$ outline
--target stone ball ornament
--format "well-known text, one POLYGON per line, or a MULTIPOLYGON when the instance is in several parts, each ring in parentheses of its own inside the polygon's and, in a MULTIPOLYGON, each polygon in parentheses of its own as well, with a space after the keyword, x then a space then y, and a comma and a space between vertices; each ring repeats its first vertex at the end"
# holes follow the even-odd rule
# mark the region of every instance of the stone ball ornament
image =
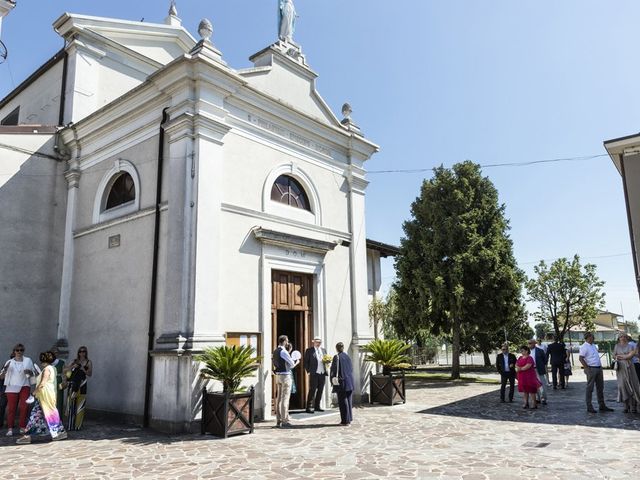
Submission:
POLYGON ((198 32, 203 41, 210 41, 213 32, 213 28, 212 24, 209 19, 203 18, 198 27, 198 32))
POLYGON ((352 113, 352 109, 349 103, 345 103, 342 107, 342 114, 345 119, 350 119, 352 113))

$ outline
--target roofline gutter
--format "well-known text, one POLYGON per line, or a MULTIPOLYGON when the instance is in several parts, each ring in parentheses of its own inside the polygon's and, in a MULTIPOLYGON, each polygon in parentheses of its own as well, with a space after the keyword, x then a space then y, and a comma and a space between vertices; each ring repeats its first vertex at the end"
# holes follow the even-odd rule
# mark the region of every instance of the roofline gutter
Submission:
POLYGON ((635 277, 639 298, 640 296, 640 277, 638 267, 638 263, 636 246, 634 238, 633 229, 632 218, 630 210, 629 197, 628 192, 624 159, 624 154, 622 153, 618 155, 620 163, 620 167, 623 184, 623 188, 625 203, 630 238, 634 268, 635 277))

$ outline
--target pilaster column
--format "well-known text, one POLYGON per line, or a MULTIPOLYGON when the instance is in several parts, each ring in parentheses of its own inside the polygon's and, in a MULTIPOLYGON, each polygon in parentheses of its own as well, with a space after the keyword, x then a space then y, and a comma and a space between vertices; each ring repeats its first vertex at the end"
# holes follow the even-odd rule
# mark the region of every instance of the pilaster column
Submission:
POLYGON ((347 178, 349 186, 349 226, 352 238, 349 250, 352 330, 351 356, 355 365, 354 376, 356 387, 354 394, 357 402, 365 394, 368 371, 363 361, 361 347, 373 339, 368 314, 368 283, 365 216, 365 190, 368 184, 364 176, 364 171, 359 160, 351 154, 350 159, 350 166, 347 172, 347 178))
POLYGON ((77 195, 81 173, 77 161, 69 162, 68 168, 64 175, 67 182, 68 189, 66 211, 63 256, 62 275, 60 292, 59 311, 57 334, 57 345, 62 355, 68 352, 68 339, 70 315, 74 261, 74 239, 73 234, 75 227, 77 200, 77 195))

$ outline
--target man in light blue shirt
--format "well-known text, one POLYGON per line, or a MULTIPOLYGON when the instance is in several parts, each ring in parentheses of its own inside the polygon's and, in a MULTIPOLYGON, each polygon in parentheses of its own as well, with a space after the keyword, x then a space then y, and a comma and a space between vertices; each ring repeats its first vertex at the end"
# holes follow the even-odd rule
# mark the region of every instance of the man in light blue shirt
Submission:
POLYGON ((289 414, 289 406, 291 393, 292 379, 291 370, 299 364, 299 360, 294 361, 291 357, 287 349, 289 342, 287 335, 282 335, 278 337, 278 347, 273 353, 273 363, 276 382, 276 416, 277 422, 276 426, 284 428, 291 426, 289 414))

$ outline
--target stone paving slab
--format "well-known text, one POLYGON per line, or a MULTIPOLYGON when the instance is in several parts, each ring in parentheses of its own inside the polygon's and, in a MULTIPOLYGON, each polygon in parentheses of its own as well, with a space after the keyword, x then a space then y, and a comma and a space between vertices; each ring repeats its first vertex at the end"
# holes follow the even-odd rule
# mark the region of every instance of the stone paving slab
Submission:
POLYGON ((147 430, 121 426, 88 423, 86 431, 69 433, 69 440, 17 446, 14 439, 0 437, 0 479, 7 479, 196 479, 376 479, 380 478, 415 479, 511 480, 518 478, 553 480, 619 479, 636 477, 640 468, 637 450, 640 415, 623 414, 620 404, 615 403, 615 379, 607 372, 606 399, 617 411, 606 414, 588 414, 584 406, 584 390, 583 375, 578 370, 568 390, 549 391, 549 405, 535 411, 521 410, 518 395, 514 403, 500 404, 496 385, 473 383, 414 382, 407 388, 408 404, 393 406, 363 406, 356 409, 352 427, 339 427, 335 415, 307 420, 290 429, 275 429, 273 422, 259 423, 253 435, 243 435, 224 440, 209 436, 193 435, 168 436, 147 430))

